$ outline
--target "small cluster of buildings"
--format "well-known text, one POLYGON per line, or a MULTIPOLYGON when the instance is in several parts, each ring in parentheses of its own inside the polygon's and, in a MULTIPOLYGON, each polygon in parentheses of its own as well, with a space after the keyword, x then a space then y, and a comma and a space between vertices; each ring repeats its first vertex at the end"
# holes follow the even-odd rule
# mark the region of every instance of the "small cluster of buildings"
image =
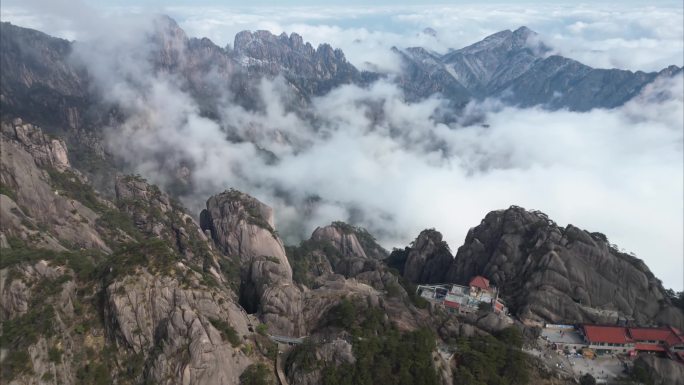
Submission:
POLYGON ((583 324, 576 327, 572 325, 547 325, 543 332, 542 336, 559 350, 573 352, 582 350, 598 354, 623 354, 632 356, 642 353, 657 354, 684 363, 684 334, 678 329, 671 326, 655 327, 630 327, 583 324))
POLYGON ((489 280, 481 276, 476 276, 471 279, 468 286, 464 286, 452 284, 420 285, 417 288, 417 294, 431 302, 443 305, 446 310, 452 313, 464 314, 471 313, 478 311, 483 304, 491 306, 491 310, 497 313, 506 315, 507 311, 504 303, 498 296, 498 291, 496 287, 491 286, 489 280))

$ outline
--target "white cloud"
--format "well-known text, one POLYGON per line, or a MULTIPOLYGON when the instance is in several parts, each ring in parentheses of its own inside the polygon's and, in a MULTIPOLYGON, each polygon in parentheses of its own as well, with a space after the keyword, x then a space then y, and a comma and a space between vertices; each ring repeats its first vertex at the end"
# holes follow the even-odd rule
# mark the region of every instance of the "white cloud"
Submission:
MULTIPOLYGON (((149 9, 139 7, 123 8, 110 7, 100 9, 99 14, 111 15, 141 14, 152 11, 166 13, 177 19, 190 36, 208 37, 221 46, 232 44, 235 34, 242 30, 266 29, 278 34, 282 32, 296 32, 315 45, 326 42, 343 49, 349 60, 361 68, 373 69, 366 63, 373 63, 383 70, 393 71, 397 69, 390 47, 422 46, 442 53, 451 48, 459 48, 473 43, 492 33, 525 25, 541 34, 543 39, 561 54, 595 67, 656 71, 673 64, 681 67, 684 63, 684 9, 680 3, 662 4, 657 6, 634 3, 615 4, 601 3, 591 5, 570 3, 547 3, 497 4, 463 3, 456 6, 391 6, 377 7, 357 6, 261 7, 257 8, 241 7, 173 6, 149 9), (427 26, 438 32, 436 37, 420 33, 427 26)), ((62 2, 56 6, 42 0, 29 0, 20 5, 1 6, 2 19, 69 38, 89 39, 86 25, 96 26, 101 23, 94 10, 78 3, 62 2), (56 14, 45 9, 47 3, 50 9, 61 9, 56 14), (88 10, 88 17, 73 17, 82 13, 88 10)))
MULTIPOLYGON (((146 46, 132 46, 137 34, 131 32, 105 44, 82 45, 80 53, 94 75, 131 116, 122 126, 111 128, 110 148, 131 160, 142 174, 158 183, 168 183, 171 171, 185 164, 193 168, 194 193, 184 199, 195 209, 210 195, 229 187, 237 187, 275 206, 280 231, 292 241, 308 235, 314 227, 338 219, 355 221, 378 235, 385 246, 404 246, 425 227, 437 227, 455 250, 462 243, 468 228, 479 223, 487 212, 514 204, 543 211, 558 222, 606 233, 611 241, 642 257, 667 286, 682 290, 684 168, 682 161, 684 103, 682 77, 646 89, 644 95, 620 108, 582 113, 506 108, 491 101, 469 106, 468 110, 485 114, 489 126, 446 126, 430 119, 443 102, 437 98, 406 105, 398 88, 381 81, 366 89, 344 85, 313 102, 316 124, 285 112, 282 99, 287 99, 287 91, 278 80, 261 84, 260 94, 267 109, 259 114, 226 102, 222 105, 220 123, 201 117, 194 101, 182 91, 173 78, 150 74, 141 58, 146 46), (265 149, 280 157, 275 164, 262 155, 265 149), (238 143, 226 142, 227 133, 248 140, 238 143)), ((169 8, 191 35, 206 35, 221 44, 229 43, 237 30, 266 28, 274 32, 297 31, 312 43, 327 42, 343 48, 351 61, 362 66, 368 60, 388 70, 396 69, 395 58, 385 55, 390 46, 422 45, 443 52, 449 47, 462 47, 498 30, 525 25, 538 31, 562 53, 593 65, 655 70, 670 64, 682 65, 682 8, 539 6, 534 7, 465 5, 458 7, 392 8, 324 8, 252 10, 169 8), (418 33, 427 26, 438 31, 437 39, 418 33)))

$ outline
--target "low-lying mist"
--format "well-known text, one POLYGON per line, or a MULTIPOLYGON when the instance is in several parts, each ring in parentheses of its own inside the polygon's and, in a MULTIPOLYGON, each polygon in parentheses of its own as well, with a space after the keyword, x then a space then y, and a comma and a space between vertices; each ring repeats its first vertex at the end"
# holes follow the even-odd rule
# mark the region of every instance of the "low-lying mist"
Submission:
POLYGON ((684 104, 682 76, 652 84, 640 96, 619 108, 579 113, 538 108, 517 109, 490 99, 469 104, 455 123, 445 124, 438 121, 448 103, 436 95, 418 103, 405 103, 402 92, 388 79, 379 80, 365 88, 347 84, 311 101, 303 111, 293 111, 293 90, 282 77, 260 82, 257 94, 262 109, 247 109, 233 102, 236 96, 221 87, 216 118, 207 118, 181 78, 153 68, 148 60, 150 47, 123 36, 91 41, 77 46, 74 58, 84 64, 109 102, 116 103, 125 113, 125 122, 106 128, 108 150, 127 161, 136 172, 167 189, 183 192, 179 198, 197 214, 208 197, 229 188, 241 189, 275 208, 277 229, 288 244, 308 238, 314 228, 340 219, 367 228, 386 248, 406 246, 423 228, 435 228, 443 233, 454 251, 463 241, 468 229, 478 224, 487 212, 515 205, 541 210, 561 225, 569 223, 606 234, 612 242, 644 259, 667 285, 681 290, 683 186, 683 148, 684 104), (178 180, 186 181, 185 190, 177 190, 178 180))

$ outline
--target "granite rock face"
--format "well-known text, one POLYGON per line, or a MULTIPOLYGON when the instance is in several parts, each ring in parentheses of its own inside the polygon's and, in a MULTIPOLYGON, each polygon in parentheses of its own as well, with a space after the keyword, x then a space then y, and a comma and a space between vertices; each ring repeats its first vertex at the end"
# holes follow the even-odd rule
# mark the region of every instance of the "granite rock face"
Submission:
MULTIPOLYGON (((313 353, 316 360, 326 366, 338 366, 344 364, 353 364, 356 360, 352 351, 352 345, 343 339, 336 339, 316 346, 313 353)), ((302 368, 295 363, 291 363, 287 368, 287 374, 288 380, 291 384, 304 385, 317 385, 322 383, 322 371, 320 368, 312 370, 309 368, 302 368)))
POLYGON ((207 207, 200 215, 200 223, 202 230, 209 231, 216 244, 227 254, 239 256, 242 260, 246 260, 257 257, 272 257, 282 265, 284 276, 291 278, 291 271, 282 242, 275 233, 273 211, 270 207, 250 196, 235 190, 231 190, 211 197, 207 202, 207 207))
POLYGON ((429 229, 421 232, 411 245, 403 250, 395 250, 390 258, 390 266, 394 263, 398 263, 397 267, 405 278, 411 282, 420 283, 442 283, 446 282, 446 275, 453 260, 453 257, 447 243, 443 241, 441 233, 433 229, 429 229))
POLYGON ((238 297, 232 287, 232 278, 220 267, 227 257, 219 253, 191 217, 176 203, 156 187, 135 176, 119 177, 116 181, 116 204, 99 195, 84 176, 72 167, 64 141, 45 135, 39 127, 16 120, 2 123, 0 138, 2 161, 0 169, 0 245, 2 257, 0 272, 0 320, 3 325, 2 373, 8 384, 45 383, 49 378, 64 384, 76 384, 104 375, 111 383, 239 384, 239 377, 247 366, 264 358, 259 354, 245 354, 253 347, 247 312, 237 304, 238 297))
POLYGON ((145 271, 133 276, 114 280, 106 287, 105 324, 107 331, 119 343, 146 357, 147 379, 161 384, 238 384, 240 373, 253 362, 223 337, 211 320, 219 320, 231 326, 240 338, 248 332, 246 313, 224 293, 194 284, 195 288, 184 289, 176 279, 168 277, 157 277, 145 271))
POLYGON ((684 365, 682 365, 669 359, 648 355, 642 355, 635 361, 635 366, 640 366, 646 369, 647 372, 652 380, 654 385, 684 385, 684 365))
POLYGON ((207 202, 207 209, 200 214, 200 223, 203 230, 210 232, 213 240, 226 254, 237 256, 240 261, 240 303, 249 313, 258 313, 264 322, 268 322, 271 332, 278 334, 296 336, 304 333, 303 325, 301 291, 292 281, 292 269, 287 258, 283 245, 274 228, 273 210, 253 197, 235 190, 230 190, 212 197, 207 202))
POLYGON ((681 328, 684 324, 684 316, 680 310, 671 305, 660 282, 640 259, 618 251, 601 233, 590 233, 571 225, 560 227, 543 214, 514 206, 508 209, 489 213, 479 225, 469 231, 464 245, 459 248, 447 275, 449 281, 464 284, 473 276, 482 275, 489 278, 493 284, 499 287, 509 307, 522 319, 531 322, 581 322, 614 323, 621 319, 643 325, 653 323, 666 323, 681 328))
POLYGON ((681 67, 671 66, 658 72, 647 73, 640 71, 635 72, 615 69, 595 69, 571 59, 552 54, 552 50, 542 42, 537 34, 526 27, 521 27, 513 31, 507 30, 495 33, 474 44, 442 55, 427 51, 419 47, 398 50, 405 70, 399 82, 409 97, 421 99, 437 91, 446 97, 455 105, 463 105, 465 101, 476 99, 497 98, 508 104, 523 107, 539 105, 552 110, 565 108, 574 111, 586 111, 596 108, 614 108, 622 105, 639 94, 644 87, 660 76, 670 77, 683 72, 681 67), (425 93, 415 92, 421 88, 425 93))
POLYGON ((6 236, 17 237, 34 245, 55 250, 65 250, 57 239, 61 239, 88 248, 93 248, 110 251, 96 225, 99 215, 90 207, 64 193, 64 187, 85 181, 83 176, 71 168, 65 143, 61 140, 48 138, 38 126, 23 123, 20 119, 15 119, 12 123, 2 122, 0 137, 0 146, 2 146, 0 170, 0 181, 6 192, 0 196, 0 221, 2 225, 2 233, 6 236), (52 232, 40 231, 40 227, 53 229, 52 232), (60 186, 52 186, 56 181, 60 181, 60 186))

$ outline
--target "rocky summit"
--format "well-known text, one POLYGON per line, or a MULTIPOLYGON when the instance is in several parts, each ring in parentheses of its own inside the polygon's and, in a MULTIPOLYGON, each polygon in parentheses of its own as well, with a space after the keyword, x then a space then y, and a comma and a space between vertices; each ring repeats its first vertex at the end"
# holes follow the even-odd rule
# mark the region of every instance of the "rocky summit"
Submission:
MULTIPOLYGON (((181 384, 185 385, 278 384, 450 384, 559 385, 591 382, 567 362, 598 370, 620 368, 612 380, 622 384, 682 384, 684 352, 684 296, 666 289, 639 257, 623 252, 604 235, 571 225, 561 226, 542 213, 515 206, 489 212, 468 234, 463 245, 449 245, 435 228, 422 230, 406 247, 387 250, 355 219, 370 215, 356 208, 348 220, 314 224, 294 244, 278 230, 289 230, 277 219, 300 214, 277 209, 296 197, 276 185, 281 201, 269 202, 258 191, 241 191, 226 185, 208 193, 195 187, 196 166, 171 151, 154 155, 173 166, 174 175, 139 164, 164 185, 157 185, 130 170, 137 159, 125 161, 108 152, 108 140, 130 126, 131 112, 158 90, 136 77, 144 92, 127 105, 108 96, 115 91, 129 91, 117 83, 106 89, 79 56, 92 47, 86 42, 71 42, 4 22, 0 26, 1 71, 0 110, 0 378, 3 384, 181 384), (199 211, 184 206, 180 199, 201 195, 199 211), (611 328, 605 335, 586 332, 611 328)), ((183 84, 184 104, 167 106, 167 112, 193 104, 192 117, 202 122, 197 130, 213 126, 228 140, 241 145, 253 139, 229 130, 220 118, 227 100, 246 114, 269 110, 258 96, 268 79, 288 91, 284 117, 315 123, 321 118, 308 109, 318 98, 342 86, 367 87, 381 79, 401 90, 408 104, 440 95, 455 115, 470 101, 496 97, 511 105, 583 111, 621 106, 657 79, 676 76, 682 69, 674 66, 657 73, 596 69, 554 54, 528 27, 499 32, 467 47, 439 54, 420 47, 394 48, 403 68, 398 75, 361 71, 349 62, 342 51, 324 43, 315 48, 296 33, 275 35, 267 31, 238 32, 232 46, 219 47, 208 39, 188 37, 173 19, 158 16, 139 38, 151 74, 183 84)), ((278 155, 254 144, 250 149, 265 163, 280 163, 278 155)), ((218 171, 251 177, 258 170, 211 164, 218 171)), ((282 145, 296 140, 271 132, 282 145)), ((318 196, 306 196, 307 202, 315 206, 318 196)), ((371 118, 377 112, 371 105, 365 111, 371 118)), ((422 34, 435 38, 436 32, 428 28, 422 34)))

